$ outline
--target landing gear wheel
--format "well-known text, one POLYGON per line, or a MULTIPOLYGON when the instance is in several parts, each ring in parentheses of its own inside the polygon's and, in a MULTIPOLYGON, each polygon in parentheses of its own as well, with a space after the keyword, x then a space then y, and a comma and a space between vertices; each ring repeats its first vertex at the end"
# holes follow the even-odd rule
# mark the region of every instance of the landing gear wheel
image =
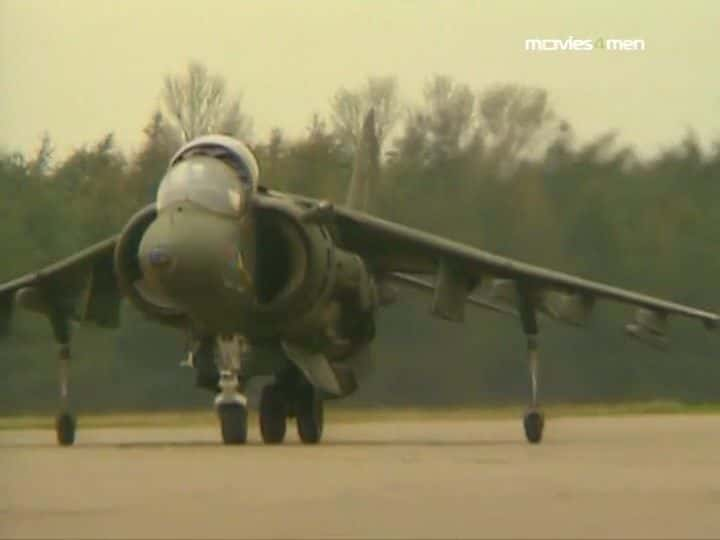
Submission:
POLYGON ((523 421, 527 441, 533 444, 539 443, 542 439, 545 420, 544 415, 539 409, 530 409, 525 413, 523 421))
POLYGON ((288 405, 286 397, 281 388, 276 385, 272 384, 264 387, 261 394, 260 405, 260 429, 263 441, 267 444, 277 444, 283 442, 286 432, 286 421, 288 414, 288 405))
POLYGON ((315 444, 319 442, 322 436, 324 417, 323 402, 319 398, 315 389, 311 386, 306 386, 300 390, 296 405, 296 416, 298 433, 302 442, 306 444, 315 444))
POLYGON ((75 440, 76 421, 73 415, 69 413, 60 413, 56 418, 55 427, 58 444, 62 446, 69 446, 73 444, 75 440))
POLYGON ((218 416, 220 421, 223 444, 232 445, 244 444, 247 439, 247 409, 242 403, 222 403, 217 406, 218 416))

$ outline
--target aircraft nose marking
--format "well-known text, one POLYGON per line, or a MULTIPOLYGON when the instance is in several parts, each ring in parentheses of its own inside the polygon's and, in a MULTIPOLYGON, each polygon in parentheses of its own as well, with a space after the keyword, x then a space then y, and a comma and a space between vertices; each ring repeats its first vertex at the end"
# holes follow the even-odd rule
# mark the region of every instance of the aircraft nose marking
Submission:
POLYGON ((169 265, 171 261, 171 257, 169 253, 163 248, 156 247, 151 249, 148 255, 148 260, 152 266, 157 267, 165 267, 169 265))

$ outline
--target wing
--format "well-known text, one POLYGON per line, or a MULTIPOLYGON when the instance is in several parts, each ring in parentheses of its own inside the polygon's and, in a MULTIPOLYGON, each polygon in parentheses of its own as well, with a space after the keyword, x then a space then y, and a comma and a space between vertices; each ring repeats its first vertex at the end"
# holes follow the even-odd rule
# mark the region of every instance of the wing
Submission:
MULTIPOLYGON (((13 306, 16 301, 24 307, 44 313, 50 316, 60 315, 64 318, 70 317, 76 320, 89 321, 105 327, 116 327, 119 320, 119 308, 121 297, 113 271, 113 255, 118 236, 113 236, 49 266, 0 285, 0 336, 8 332, 13 306)), ((57 336, 61 341, 63 336, 57 336)))
MULTIPOLYGON (((597 299, 611 300, 637 307, 634 321, 625 327, 628 332, 637 337, 662 338, 665 334, 668 315, 677 315, 700 320, 709 328, 716 328, 720 317, 714 313, 540 267, 497 255, 418 230, 344 208, 335 208, 333 219, 343 246, 363 256, 378 275, 398 280, 398 273, 435 274, 433 312, 438 316, 452 320, 462 320, 464 306, 468 298, 490 304, 491 309, 501 302, 517 305, 521 318, 530 308, 567 323, 581 325, 586 321, 597 299), (472 291, 480 288, 480 297, 469 296, 472 291)), ((400 275, 400 279, 406 281, 408 276, 400 275)), ((425 282, 419 287, 426 288, 429 283, 425 282)))

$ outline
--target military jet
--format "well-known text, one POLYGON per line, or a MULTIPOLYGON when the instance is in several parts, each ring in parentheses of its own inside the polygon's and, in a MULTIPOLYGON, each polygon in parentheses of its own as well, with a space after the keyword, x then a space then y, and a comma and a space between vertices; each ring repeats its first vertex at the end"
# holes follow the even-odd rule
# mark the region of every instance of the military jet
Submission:
POLYGON ((224 444, 245 444, 248 430, 245 386, 252 377, 272 375, 273 381, 262 388, 259 406, 259 424, 263 442, 273 445, 284 441, 288 418, 295 418, 300 441, 311 445, 322 438, 324 401, 351 395, 370 368, 377 310, 398 300, 397 283, 431 292, 433 316, 459 323, 468 303, 517 317, 526 336, 531 392, 530 403, 522 421, 528 442, 541 442, 545 420, 538 403, 538 318, 542 316, 581 326, 590 315, 596 300, 615 301, 635 307, 635 319, 626 326, 627 333, 655 346, 664 346, 669 315, 698 319, 708 328, 718 327, 717 314, 513 260, 369 215, 366 210, 380 163, 374 116, 371 110, 363 125, 346 205, 342 206, 269 189, 259 183, 259 168, 251 151, 239 141, 222 135, 202 136, 186 144, 172 157, 153 204, 139 210, 118 234, 56 263, 0 285, 0 334, 7 334, 14 305, 42 313, 48 318, 59 346, 61 408, 55 423, 58 444, 71 445, 75 441, 76 420, 69 408, 69 380, 71 321, 82 321, 109 328, 118 326, 120 301, 125 298, 147 317, 180 330, 189 342, 187 364, 195 369, 197 385, 216 393, 215 403, 224 444))

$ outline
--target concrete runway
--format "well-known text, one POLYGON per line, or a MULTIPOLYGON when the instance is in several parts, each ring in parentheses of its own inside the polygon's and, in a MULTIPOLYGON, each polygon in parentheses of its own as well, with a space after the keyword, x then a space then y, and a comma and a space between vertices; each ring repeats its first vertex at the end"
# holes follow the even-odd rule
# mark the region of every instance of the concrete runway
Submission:
POLYGON ((118 429, 80 430, 75 448, 57 448, 52 431, 6 431, 0 433, 0 536, 44 538, 222 538, 231 537, 300 538, 343 537, 424 538, 463 537, 720 538, 720 416, 647 416, 639 417, 550 419, 542 446, 526 445, 519 420, 391 421, 326 425, 326 442, 316 448, 299 445, 293 431, 288 445, 267 448, 258 442, 257 427, 251 430, 251 443, 244 447, 222 447, 216 428, 118 429))

